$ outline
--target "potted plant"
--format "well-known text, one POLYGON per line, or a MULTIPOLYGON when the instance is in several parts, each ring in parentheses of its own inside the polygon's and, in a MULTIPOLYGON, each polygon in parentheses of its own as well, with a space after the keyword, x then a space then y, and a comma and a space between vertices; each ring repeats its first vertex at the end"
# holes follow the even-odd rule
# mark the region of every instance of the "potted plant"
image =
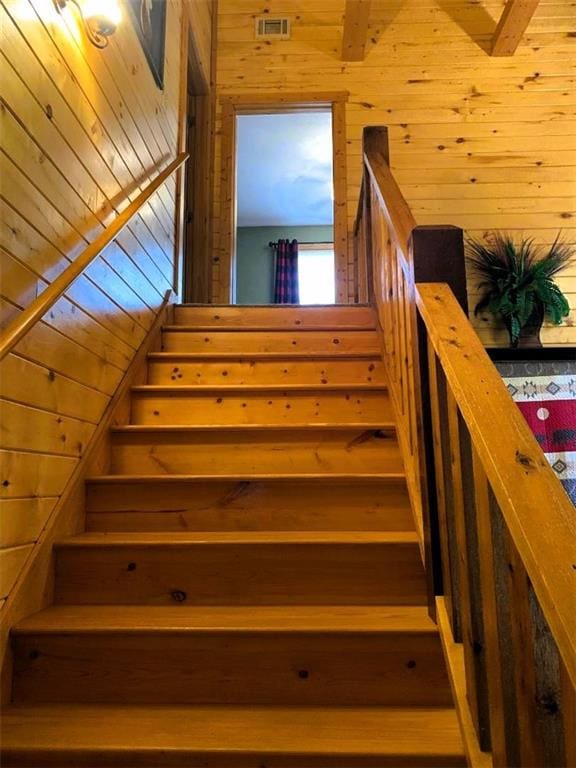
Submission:
POLYGON ((569 263, 574 252, 570 245, 561 241, 559 234, 550 248, 546 249, 535 245, 533 238, 522 238, 518 246, 509 234, 495 232, 484 242, 468 238, 469 261, 480 279, 478 287, 484 291, 475 308, 475 315, 485 309, 502 319, 510 335, 510 347, 542 347, 539 335, 545 316, 558 326, 569 313, 570 308, 566 298, 552 278, 569 263))

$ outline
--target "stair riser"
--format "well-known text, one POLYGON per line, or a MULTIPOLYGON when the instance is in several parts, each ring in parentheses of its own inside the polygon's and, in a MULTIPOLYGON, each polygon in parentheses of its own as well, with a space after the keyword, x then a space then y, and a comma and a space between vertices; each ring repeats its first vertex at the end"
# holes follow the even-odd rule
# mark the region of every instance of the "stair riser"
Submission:
POLYGON ((175 356, 173 360, 151 358, 149 366, 148 383, 158 385, 217 385, 221 384, 236 385, 294 385, 320 386, 331 384, 353 385, 358 384, 386 384, 383 362, 375 359, 308 360, 239 361, 235 360, 211 361, 196 360, 191 361, 175 356))
POLYGON ((172 545, 61 546, 57 548, 56 602, 71 604, 137 604, 174 605, 176 601, 191 605, 353 605, 401 604, 424 605, 426 601, 425 583, 417 543, 393 543, 369 544, 312 544, 277 543, 271 544, 204 543, 192 545, 172 545))
POLYGON ((357 352, 368 352, 375 355, 380 353, 380 343, 375 331, 269 331, 245 331, 233 332, 221 331, 189 332, 173 330, 165 330, 162 335, 162 350, 168 352, 183 352, 213 354, 221 352, 230 353, 299 353, 310 355, 315 353, 346 354, 357 352))
POLYGON ((247 326, 260 325, 267 327, 285 328, 290 329, 322 327, 338 328, 352 325, 373 328, 377 319, 373 307, 325 307, 319 308, 295 307, 251 307, 247 306, 237 307, 206 307, 176 306, 174 320, 176 324, 205 327, 247 326))
POLYGON ((257 394, 216 392, 206 395, 189 393, 183 394, 173 393, 165 394, 134 392, 132 398, 131 424, 159 425, 270 424, 274 425, 315 423, 324 424, 336 424, 344 422, 375 424, 392 424, 394 420, 390 399, 386 391, 370 392, 352 390, 348 392, 303 393, 299 392, 272 392, 257 394))
POLYGON ((92 531, 211 531, 306 530, 314 531, 333 530, 373 530, 408 531, 414 528, 405 483, 354 483, 348 484, 303 482, 248 482, 146 483, 112 483, 96 483, 87 485, 87 530, 92 531))
POLYGON ((271 429, 263 431, 167 432, 138 433, 134 432, 115 432, 112 437, 112 460, 111 469, 113 473, 158 475, 167 474, 286 474, 361 473, 378 474, 404 472, 397 442, 390 434, 359 430, 296 430, 285 433, 271 429))
POLYGON ((59 702, 174 705, 189 704, 256 704, 430 706, 450 705, 449 684, 443 668, 440 643, 437 634, 384 633, 367 635, 270 633, 172 633, 162 635, 98 634, 19 636, 15 638, 15 672, 14 701, 18 703, 59 702))

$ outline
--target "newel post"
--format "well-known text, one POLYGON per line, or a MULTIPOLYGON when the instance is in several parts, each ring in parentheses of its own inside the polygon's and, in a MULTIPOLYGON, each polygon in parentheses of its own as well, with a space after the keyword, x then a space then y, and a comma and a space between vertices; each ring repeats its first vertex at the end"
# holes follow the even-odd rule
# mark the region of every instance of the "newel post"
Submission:
POLYGON ((362 141, 362 150, 364 155, 369 151, 373 152, 376 156, 380 156, 381 161, 388 166, 390 165, 389 138, 388 126, 366 126, 363 128, 362 141))
MULTIPOLYGON (((427 575, 428 603, 431 610, 435 611, 435 596, 443 593, 438 511, 434 459, 434 449, 430 400, 427 333, 422 319, 417 312, 418 349, 417 354, 422 405, 421 424, 425 458, 426 499, 423 505, 424 547, 427 575)), ((413 265, 415 283, 441 282, 449 285, 458 301, 467 314, 468 309, 463 234, 460 228, 452 226, 418 226, 413 229, 410 239, 411 261, 413 265)))

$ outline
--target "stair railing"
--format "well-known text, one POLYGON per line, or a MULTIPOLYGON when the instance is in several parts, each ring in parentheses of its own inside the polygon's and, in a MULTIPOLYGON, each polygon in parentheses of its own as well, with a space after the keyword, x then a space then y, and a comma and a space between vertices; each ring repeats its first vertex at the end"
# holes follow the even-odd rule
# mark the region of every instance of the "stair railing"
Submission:
POLYGON ((0 332, 0 362, 46 313, 67 290, 71 285, 117 236, 150 198, 188 158, 188 153, 181 153, 112 221, 82 252, 35 300, 0 332))
POLYGON ((383 351, 405 464, 409 489, 429 583, 430 605, 439 623, 468 756, 472 765, 517 766, 576 766, 576 512, 467 318, 465 273, 461 231, 453 227, 418 227, 389 167, 386 128, 366 128, 364 136, 364 176, 355 233, 355 250, 361 261, 358 270, 372 276, 370 288, 379 316, 383 351))

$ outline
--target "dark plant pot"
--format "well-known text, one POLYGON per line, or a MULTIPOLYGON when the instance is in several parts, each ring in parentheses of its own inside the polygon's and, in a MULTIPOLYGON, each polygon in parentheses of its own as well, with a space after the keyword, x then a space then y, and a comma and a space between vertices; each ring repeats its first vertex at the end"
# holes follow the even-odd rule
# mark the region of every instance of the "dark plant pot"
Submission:
POLYGON ((510 347, 522 349, 539 348, 543 347, 540 337, 540 333, 544 319, 544 311, 542 305, 537 305, 534 309, 527 321, 526 325, 522 327, 519 337, 515 343, 513 343, 509 327, 508 329, 510 336, 510 347))

